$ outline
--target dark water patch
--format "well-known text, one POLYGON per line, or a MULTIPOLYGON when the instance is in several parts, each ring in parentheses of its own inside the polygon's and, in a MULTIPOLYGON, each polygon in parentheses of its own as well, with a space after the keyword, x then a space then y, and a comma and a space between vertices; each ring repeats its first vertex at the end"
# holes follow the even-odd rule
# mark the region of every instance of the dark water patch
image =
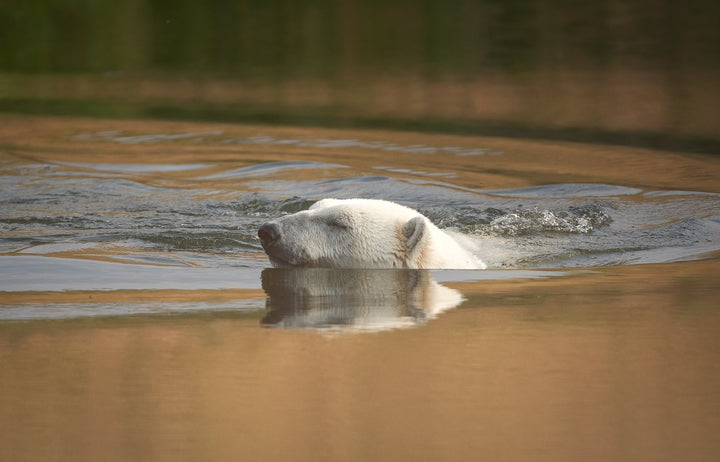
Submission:
POLYGON ((110 221, 95 215, 89 214, 80 216, 35 216, 11 218, 0 218, 0 223, 11 229, 26 229, 29 227, 52 227, 76 229, 102 229, 107 227, 110 223, 110 221))
POLYGON ((279 215, 294 213, 309 208, 316 200, 294 196, 286 199, 273 199, 260 193, 251 193, 237 199, 229 201, 205 201, 202 206, 213 212, 224 216, 227 215, 250 217, 268 218, 279 215))
POLYGON ((713 219, 703 219, 695 217, 690 217, 662 226, 640 231, 639 235, 652 244, 661 243, 665 246, 670 247, 675 247, 692 246, 697 244, 712 243, 720 240, 720 224, 717 217, 713 219))
POLYGON ((4 176, 0 186, 0 191, 3 195, 0 203, 15 204, 57 204, 59 200, 77 200, 107 202, 121 198, 125 200, 136 198, 144 198, 151 193, 161 194, 169 191, 165 189, 151 186, 138 181, 123 179, 93 178, 83 177, 69 177, 63 174, 48 176, 38 175, 4 176))
POLYGON ((143 242, 151 244, 157 249, 167 251, 189 251, 213 253, 231 253, 243 250, 262 251, 254 232, 239 232, 235 230, 193 231, 184 229, 182 230, 170 230, 159 233, 137 235, 136 238, 143 242))

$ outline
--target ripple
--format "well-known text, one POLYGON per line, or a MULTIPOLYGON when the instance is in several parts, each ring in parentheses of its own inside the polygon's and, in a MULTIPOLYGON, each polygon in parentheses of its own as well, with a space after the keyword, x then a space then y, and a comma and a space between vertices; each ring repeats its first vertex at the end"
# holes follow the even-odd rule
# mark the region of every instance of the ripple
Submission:
POLYGON ((614 196, 635 195, 643 192, 641 189, 627 187, 601 184, 556 184, 516 189, 485 191, 485 193, 493 195, 511 197, 544 198, 579 197, 597 197, 614 196))
POLYGON ((251 177, 276 175, 281 172, 289 170, 310 169, 329 169, 350 168, 344 165, 305 161, 289 161, 287 162, 275 162, 259 164, 233 170, 203 177, 203 179, 217 179, 240 178, 246 178, 251 177))

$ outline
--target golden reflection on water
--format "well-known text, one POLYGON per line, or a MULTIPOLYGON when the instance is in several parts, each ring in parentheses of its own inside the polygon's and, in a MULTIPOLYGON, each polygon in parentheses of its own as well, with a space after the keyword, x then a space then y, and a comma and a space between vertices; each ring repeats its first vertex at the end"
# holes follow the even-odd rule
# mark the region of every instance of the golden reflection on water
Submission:
POLYGON ((699 262, 612 268, 544 280, 520 280, 447 284, 464 293, 469 300, 421 328, 368 334, 319 335, 313 331, 259 328, 261 314, 250 316, 129 317, 2 324, 0 328, 0 397, 0 449, 4 460, 148 460, 408 460, 712 460, 720 450, 717 433, 720 428, 720 369, 718 365, 720 318, 715 302, 720 294, 720 285, 706 274, 717 270, 718 259, 699 262))
MULTIPOLYGON (((467 300, 417 328, 365 334, 261 327, 266 311, 183 313, 0 323, 0 460, 501 460, 593 460, 712 461, 720 454, 720 370, 717 359, 720 343, 718 254, 705 261, 605 268, 545 279, 443 283, 467 300)), ((454 173, 451 183, 464 188, 512 188, 562 182, 591 182, 659 189, 720 192, 719 158, 607 146, 438 135, 182 123, 0 116, 2 160, 126 164, 208 164, 207 169, 150 173, 134 178, 149 185, 218 189, 221 200, 236 179, 195 179, 259 163, 301 159, 349 166, 368 175, 381 165, 431 173, 454 173), (229 140, 263 134, 284 140, 298 137, 379 141, 406 146, 419 144, 502 151, 499 156, 432 156, 359 148, 226 144, 188 139, 159 143, 119 144, 96 134, 110 129, 129 134, 222 132, 229 140)), ((95 303, 241 301, 264 296, 259 290, 100 291, 0 293, 4 304, 80 303, 92 296, 95 303)), ((81 249, 44 256, 88 258, 81 249)), ((121 258, 121 250, 95 253, 93 258, 121 258)), ((294 171, 293 179, 318 178, 318 172, 294 171)))

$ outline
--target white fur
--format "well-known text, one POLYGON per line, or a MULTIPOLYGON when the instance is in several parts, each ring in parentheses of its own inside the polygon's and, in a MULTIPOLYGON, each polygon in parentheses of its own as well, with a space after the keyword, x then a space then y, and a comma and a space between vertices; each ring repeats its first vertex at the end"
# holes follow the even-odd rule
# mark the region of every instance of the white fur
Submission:
POLYGON ((279 233, 280 238, 270 244, 264 241, 263 245, 272 263, 280 267, 297 266, 343 268, 425 268, 482 269, 487 267, 456 239, 438 228, 419 212, 398 204, 382 200, 356 199, 343 200, 323 199, 304 211, 269 222, 279 233))

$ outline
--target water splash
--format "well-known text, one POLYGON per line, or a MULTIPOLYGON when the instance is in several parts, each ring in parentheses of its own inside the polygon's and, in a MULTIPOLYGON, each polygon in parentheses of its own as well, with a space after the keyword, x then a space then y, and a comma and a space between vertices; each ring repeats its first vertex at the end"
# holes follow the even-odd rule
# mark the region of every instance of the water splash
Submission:
POLYGON ((570 207, 566 210, 554 210, 534 208, 530 210, 524 210, 507 213, 492 220, 484 230, 489 233, 504 236, 516 236, 549 232, 560 233, 572 233, 587 234, 600 227, 609 225, 613 219, 597 203, 584 206, 576 207, 570 207))

